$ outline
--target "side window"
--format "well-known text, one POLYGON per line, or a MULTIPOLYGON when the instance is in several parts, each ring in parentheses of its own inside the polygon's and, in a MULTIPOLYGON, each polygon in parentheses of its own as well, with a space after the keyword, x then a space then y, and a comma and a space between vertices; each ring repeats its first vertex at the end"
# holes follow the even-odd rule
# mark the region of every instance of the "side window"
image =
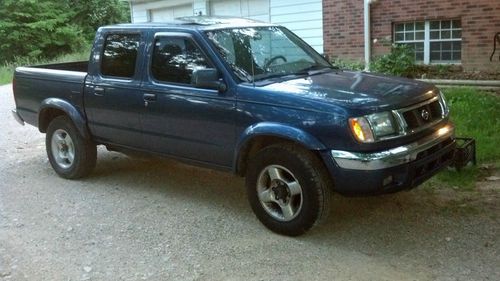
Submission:
POLYGON ((186 84, 192 84, 192 74, 194 70, 199 69, 210 68, 211 66, 208 61, 191 39, 183 37, 158 37, 155 41, 151 69, 153 77, 157 80, 167 82, 186 84))
POLYGON ((136 61, 140 39, 140 34, 109 34, 105 40, 104 49, 101 66, 101 75, 125 78, 132 78, 135 72, 136 61))
POLYGON ((231 35, 231 30, 221 30, 217 32, 209 32, 208 34, 211 40, 214 42, 220 53, 224 58, 225 60, 231 64, 234 64, 236 60, 235 49, 233 38, 231 35))

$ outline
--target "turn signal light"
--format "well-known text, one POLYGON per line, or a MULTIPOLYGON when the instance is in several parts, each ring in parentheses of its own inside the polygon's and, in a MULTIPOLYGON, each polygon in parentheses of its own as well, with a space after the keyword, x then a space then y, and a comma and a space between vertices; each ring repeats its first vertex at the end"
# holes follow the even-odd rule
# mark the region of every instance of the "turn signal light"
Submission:
POLYGON ((359 117, 361 118, 350 118, 349 120, 349 124, 352 132, 355 137, 359 142, 368 143, 373 142, 374 140, 373 134, 370 128, 368 121, 363 117, 359 117))

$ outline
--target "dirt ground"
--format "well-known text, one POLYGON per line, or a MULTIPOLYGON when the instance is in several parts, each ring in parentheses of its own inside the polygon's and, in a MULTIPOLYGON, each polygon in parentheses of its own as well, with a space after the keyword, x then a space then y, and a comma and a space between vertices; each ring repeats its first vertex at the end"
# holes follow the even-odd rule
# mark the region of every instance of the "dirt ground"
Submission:
POLYGON ((500 200, 498 182, 488 182, 489 187, 467 192, 448 189, 432 191, 419 189, 387 196, 367 198, 347 198, 335 195, 330 216, 326 222, 302 237, 290 238, 271 233, 258 222, 247 203, 243 180, 230 174, 189 166, 170 160, 139 160, 99 149, 97 168, 89 178, 75 181, 62 180, 51 169, 45 153, 44 136, 31 126, 19 126, 11 116, 10 109, 14 106, 10 86, 1 86, 0 94, 0 280, 288 280, 500 280, 500 200))

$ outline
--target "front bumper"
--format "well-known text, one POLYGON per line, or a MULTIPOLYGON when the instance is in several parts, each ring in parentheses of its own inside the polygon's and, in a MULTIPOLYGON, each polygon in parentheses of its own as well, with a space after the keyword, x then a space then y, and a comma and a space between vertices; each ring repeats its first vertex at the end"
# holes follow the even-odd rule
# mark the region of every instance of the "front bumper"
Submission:
POLYGON ((325 162, 333 177, 336 191, 349 195, 364 195, 388 193, 415 187, 449 165, 453 160, 456 143, 454 137, 454 126, 449 123, 432 134, 413 143, 383 151, 367 153, 333 150, 323 154, 325 162))

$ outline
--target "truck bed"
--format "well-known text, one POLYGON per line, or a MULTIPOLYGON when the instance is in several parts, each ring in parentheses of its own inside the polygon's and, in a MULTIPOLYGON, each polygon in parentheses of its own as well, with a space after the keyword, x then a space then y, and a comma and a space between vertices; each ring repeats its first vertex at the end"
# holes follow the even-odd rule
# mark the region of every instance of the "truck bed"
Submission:
POLYGON ((62 63, 52 64, 48 64, 32 66, 34 68, 50 69, 57 70, 75 71, 80 72, 87 72, 88 66, 88 61, 77 61, 75 62, 62 63))
POLYGON ((83 88, 87 74, 88 61, 79 61, 75 62, 20 67, 16 68, 14 75, 14 81, 13 85, 17 111, 24 121, 31 125, 38 126, 38 114, 43 101, 48 97, 67 101, 76 106, 83 114, 83 88))

